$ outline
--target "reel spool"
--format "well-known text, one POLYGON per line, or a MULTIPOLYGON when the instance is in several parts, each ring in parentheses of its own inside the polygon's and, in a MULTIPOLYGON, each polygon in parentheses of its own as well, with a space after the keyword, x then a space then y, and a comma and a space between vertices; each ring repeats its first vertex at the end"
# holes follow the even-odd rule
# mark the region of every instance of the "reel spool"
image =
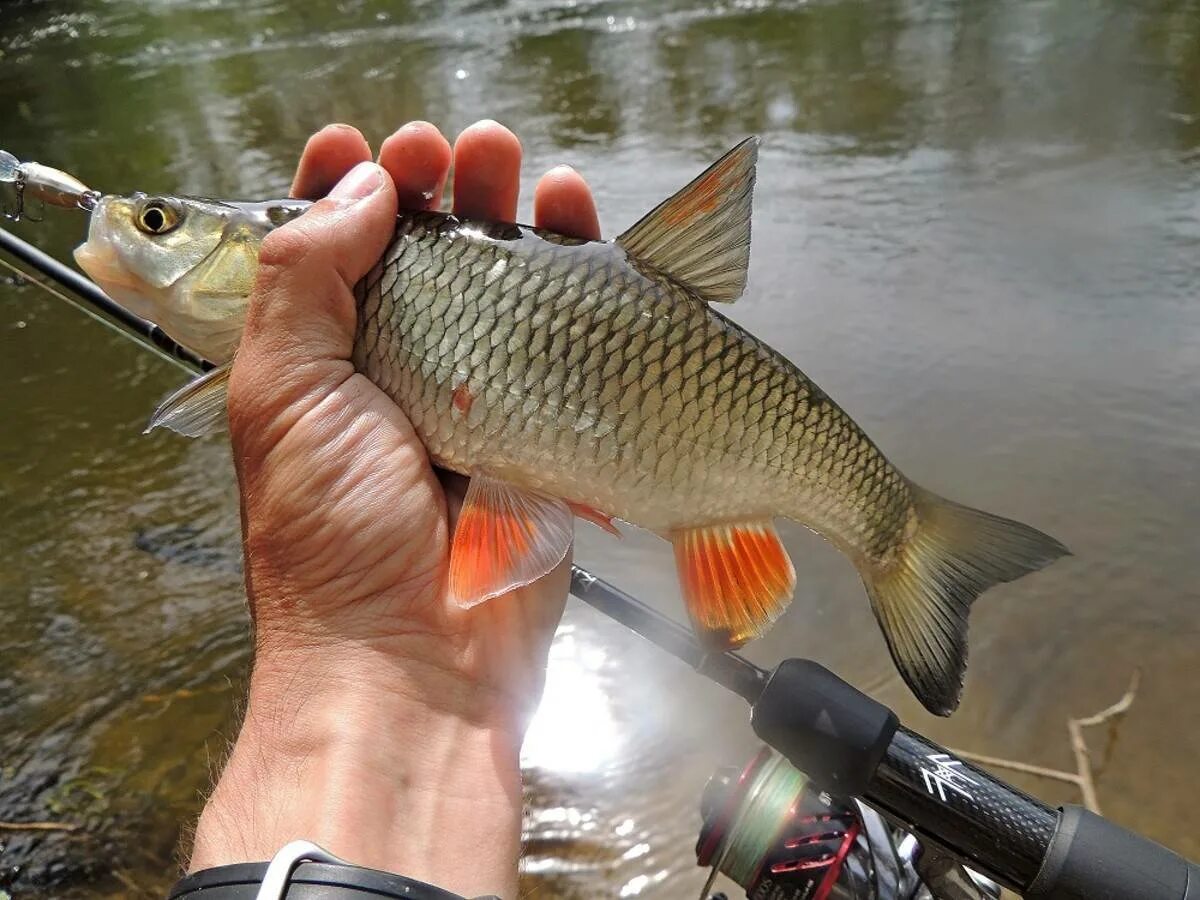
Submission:
POLYGON ((825 900, 830 896, 861 827, 853 806, 814 789, 805 774, 765 746, 739 775, 736 769, 722 769, 711 778, 703 794, 701 809, 704 822, 696 849, 697 865, 712 867, 700 897, 707 898, 719 871, 743 888, 750 900, 825 900))

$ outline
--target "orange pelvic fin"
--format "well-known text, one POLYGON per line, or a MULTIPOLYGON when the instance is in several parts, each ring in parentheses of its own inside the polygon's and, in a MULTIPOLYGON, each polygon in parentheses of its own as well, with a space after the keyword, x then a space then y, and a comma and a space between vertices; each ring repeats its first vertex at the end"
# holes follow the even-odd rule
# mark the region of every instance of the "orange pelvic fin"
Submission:
POLYGON ((708 526, 678 530, 671 533, 682 590, 694 627, 711 645, 723 650, 735 648, 760 635, 777 619, 791 598, 795 583, 795 571, 774 527, 769 521, 708 526))
POLYGON ((566 501, 572 513, 577 517, 591 522, 614 536, 621 537, 621 533, 614 524, 612 517, 592 507, 570 501, 566 501))
POLYGON ((471 479, 452 541, 449 580, 450 597, 459 607, 468 608, 536 580, 549 572, 565 558, 573 537, 573 519, 571 511, 563 501, 530 492, 486 475, 474 474, 471 479))

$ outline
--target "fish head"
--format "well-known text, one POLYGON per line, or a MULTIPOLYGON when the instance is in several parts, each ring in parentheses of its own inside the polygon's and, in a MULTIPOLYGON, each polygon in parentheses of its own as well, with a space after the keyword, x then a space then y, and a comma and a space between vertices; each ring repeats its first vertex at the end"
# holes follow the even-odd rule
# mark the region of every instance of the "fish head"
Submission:
POLYGON ((256 276, 260 244, 270 231, 301 213, 308 203, 290 200, 247 203, 136 193, 129 195, 104 195, 92 211, 87 240, 74 251, 79 266, 113 298, 129 311, 160 326, 172 339, 218 365, 231 359, 242 332, 249 296, 256 276))

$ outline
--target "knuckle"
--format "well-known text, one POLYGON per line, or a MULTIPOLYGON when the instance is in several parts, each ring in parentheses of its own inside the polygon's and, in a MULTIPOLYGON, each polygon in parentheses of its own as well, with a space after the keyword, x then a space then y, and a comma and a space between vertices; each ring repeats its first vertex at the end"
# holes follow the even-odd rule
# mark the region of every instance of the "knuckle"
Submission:
POLYGON ((259 287, 271 286, 290 272, 300 272, 302 277, 319 270, 333 268, 338 260, 334 247, 343 235, 341 218, 335 203, 327 198, 313 205, 302 217, 277 229, 266 236, 259 249, 259 287))
POLYGON ((306 229, 288 225, 280 228, 267 235, 260 248, 259 257, 260 273, 268 280, 277 276, 279 272, 303 264, 314 252, 316 242, 306 229))

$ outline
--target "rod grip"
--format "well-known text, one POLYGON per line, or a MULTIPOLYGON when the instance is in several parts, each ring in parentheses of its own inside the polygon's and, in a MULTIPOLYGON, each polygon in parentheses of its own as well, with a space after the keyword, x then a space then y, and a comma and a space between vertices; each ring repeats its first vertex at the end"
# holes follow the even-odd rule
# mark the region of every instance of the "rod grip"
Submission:
POLYGON ((1042 866, 1025 896, 1033 900, 1200 900, 1200 867, 1155 842, 1129 831, 1081 807, 1063 806, 1058 824, 1042 866))
POLYGON ((865 792, 898 726, 898 719, 891 710, 868 697, 816 662, 803 659, 787 659, 775 669, 752 707, 751 724, 757 735, 812 779, 820 788, 841 796, 861 795, 865 792))

